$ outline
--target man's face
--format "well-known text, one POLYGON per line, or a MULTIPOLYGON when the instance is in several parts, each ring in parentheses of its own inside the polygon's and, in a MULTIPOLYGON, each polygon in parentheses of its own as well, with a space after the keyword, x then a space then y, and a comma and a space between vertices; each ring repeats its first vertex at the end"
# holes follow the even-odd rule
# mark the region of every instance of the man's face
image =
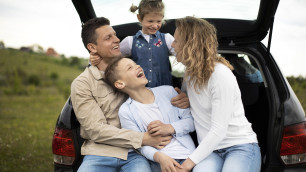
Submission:
POLYGON ((145 17, 143 17, 142 21, 138 15, 138 18, 141 23, 142 27, 142 32, 149 35, 154 34, 161 28, 163 19, 163 15, 161 13, 157 12, 151 12, 143 16, 145 17))
POLYGON ((141 87, 145 86, 148 82, 148 81, 145 76, 143 69, 132 60, 127 58, 123 58, 118 62, 118 66, 116 68, 117 72, 118 70, 119 81, 124 82, 126 88, 134 88, 141 87))
POLYGON ((102 26, 96 29, 97 38, 95 47, 97 52, 103 60, 107 61, 113 58, 114 57, 121 55, 119 45, 120 41, 116 35, 116 33, 111 26, 107 25, 103 26, 102 26))

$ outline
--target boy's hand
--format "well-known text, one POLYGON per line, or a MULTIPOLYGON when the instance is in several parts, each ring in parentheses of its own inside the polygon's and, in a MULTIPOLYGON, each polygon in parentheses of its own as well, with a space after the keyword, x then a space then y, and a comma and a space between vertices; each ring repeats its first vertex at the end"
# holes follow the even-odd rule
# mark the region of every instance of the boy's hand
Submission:
POLYGON ((180 169, 182 168, 180 164, 172 158, 163 153, 159 152, 156 152, 154 155, 154 160, 159 163, 161 167, 161 171, 164 172, 177 172, 176 168, 180 169))
POLYGON ((172 136, 160 136, 162 135, 157 136, 153 136, 151 135, 147 132, 145 132, 142 142, 142 145, 149 146, 151 146, 157 149, 161 149, 163 148, 171 142, 172 136))
POLYGON ((189 108, 190 106, 189 98, 187 97, 186 93, 183 92, 178 88, 176 86, 175 90, 177 91, 179 95, 178 95, 175 97, 171 99, 171 104, 177 107, 182 109, 189 108))
POLYGON ((90 61, 91 65, 95 66, 99 64, 101 61, 101 57, 96 53, 98 52, 90 52, 90 61))
POLYGON ((154 121, 153 121, 148 125, 147 129, 150 134, 150 135, 155 136, 161 135, 164 136, 170 135, 175 133, 175 130, 171 124, 165 124, 158 120, 154 121))

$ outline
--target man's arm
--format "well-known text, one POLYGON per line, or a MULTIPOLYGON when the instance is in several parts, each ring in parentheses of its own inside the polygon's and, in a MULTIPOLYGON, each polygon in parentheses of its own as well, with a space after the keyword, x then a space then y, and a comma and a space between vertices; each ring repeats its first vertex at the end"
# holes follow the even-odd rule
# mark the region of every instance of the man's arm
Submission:
POLYGON ((136 148, 134 149, 140 148, 142 144, 142 140, 144 136, 144 133, 142 133, 125 129, 121 129, 109 124, 108 123, 104 114, 92 95, 89 84, 86 79, 83 78, 73 81, 71 88, 71 99, 76 116, 81 126, 85 131, 82 135, 83 139, 93 140, 94 142, 128 148, 136 148))

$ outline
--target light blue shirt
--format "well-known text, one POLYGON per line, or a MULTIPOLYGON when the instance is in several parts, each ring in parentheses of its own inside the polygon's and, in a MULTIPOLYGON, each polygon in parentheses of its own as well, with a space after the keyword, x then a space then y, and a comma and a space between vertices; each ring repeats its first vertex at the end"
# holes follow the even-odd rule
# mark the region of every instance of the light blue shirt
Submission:
MULTIPOLYGON (((178 95, 174 88, 171 86, 162 86, 158 87, 152 88, 151 89, 155 97, 155 102, 159 108, 164 118, 164 124, 171 124, 175 130, 175 134, 172 135, 184 146, 192 152, 195 148, 193 141, 189 133, 195 130, 193 119, 190 112, 189 108, 185 109, 181 109, 176 107, 171 104, 171 98, 172 98, 178 95)), ((122 104, 119 110, 119 116, 122 128, 130 129, 141 132, 146 132, 147 128, 144 127, 143 122, 140 116, 142 114, 138 114, 137 108, 135 104, 133 99, 129 98, 126 102, 122 104)), ((143 146, 140 150, 143 155, 148 159, 154 161, 153 156, 159 150, 150 146, 143 146)))

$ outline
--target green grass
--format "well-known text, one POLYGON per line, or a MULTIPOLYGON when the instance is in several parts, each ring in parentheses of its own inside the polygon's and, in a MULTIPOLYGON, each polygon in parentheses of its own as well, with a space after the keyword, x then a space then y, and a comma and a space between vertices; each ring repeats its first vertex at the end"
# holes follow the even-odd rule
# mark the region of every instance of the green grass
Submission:
MULTIPOLYGON (((16 50, 6 50, 0 49, 0 156, 0 172, 7 172, 17 171, 46 172, 53 171, 52 139, 56 120, 70 93, 70 85, 73 79, 81 73, 80 67, 62 63, 62 59, 57 59, 53 57, 49 57, 41 54, 21 52, 16 50), (30 81, 31 78, 38 82, 30 81)), ((85 59, 81 63, 88 63, 85 59)))
POLYGON ((53 171, 52 140, 55 123, 59 113, 66 100, 59 94, 49 94, 47 90, 45 93, 34 96, 1 96, 0 101, 0 127, 0 168, 2 172, 21 171, 37 171, 41 172, 46 171, 53 171))

